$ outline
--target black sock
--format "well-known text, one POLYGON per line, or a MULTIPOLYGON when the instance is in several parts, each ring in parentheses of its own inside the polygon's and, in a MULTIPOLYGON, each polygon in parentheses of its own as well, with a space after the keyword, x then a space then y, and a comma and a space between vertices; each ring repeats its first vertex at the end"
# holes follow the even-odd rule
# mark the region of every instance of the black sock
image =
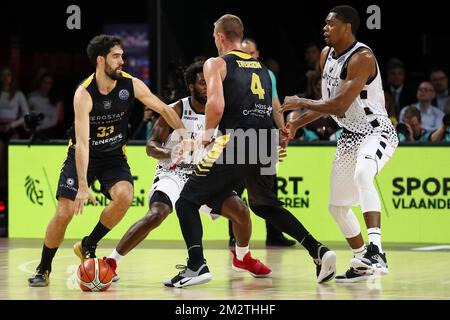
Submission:
POLYGON ((176 210, 180 225, 181 230, 188 250, 189 261, 188 262, 188 267, 197 266, 203 263, 204 260, 202 244, 203 229, 198 210, 199 210, 199 206, 192 202, 184 198, 180 197, 176 204, 176 210))
POLYGON ((88 236, 83 244, 84 245, 88 247, 96 246, 98 244, 97 243, 111 230, 106 227, 99 221, 89 236, 88 236))
POLYGON ((278 230, 287 234, 295 239, 305 247, 313 258, 317 258, 317 249, 320 244, 308 231, 299 220, 284 208, 278 205, 253 205, 251 207, 253 212, 272 224, 278 230))
POLYGON ((48 270, 50 273, 51 271, 51 267, 52 261, 58 249, 58 247, 54 248, 48 248, 44 242, 43 246, 41 258, 41 261, 39 265, 43 270, 48 270))
POLYGON ((304 248, 308 251, 310 255, 313 259, 317 259, 318 257, 318 247, 322 244, 316 240, 311 234, 307 234, 309 235, 306 235, 301 243, 304 248))

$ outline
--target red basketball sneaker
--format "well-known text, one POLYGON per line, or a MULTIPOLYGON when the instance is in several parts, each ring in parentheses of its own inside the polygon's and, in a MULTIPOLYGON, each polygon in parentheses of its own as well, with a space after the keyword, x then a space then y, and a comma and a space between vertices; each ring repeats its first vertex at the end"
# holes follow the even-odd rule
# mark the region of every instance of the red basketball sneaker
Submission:
POLYGON ((250 252, 245 255, 243 261, 237 259, 236 253, 234 249, 230 252, 232 252, 233 256, 232 268, 236 271, 242 272, 247 271, 253 276, 257 278, 269 277, 273 271, 258 260, 251 257, 250 252))
POLYGON ((113 282, 117 282, 120 278, 118 274, 116 273, 117 265, 116 260, 111 258, 104 257, 103 259, 110 267, 113 273, 112 283, 113 282))

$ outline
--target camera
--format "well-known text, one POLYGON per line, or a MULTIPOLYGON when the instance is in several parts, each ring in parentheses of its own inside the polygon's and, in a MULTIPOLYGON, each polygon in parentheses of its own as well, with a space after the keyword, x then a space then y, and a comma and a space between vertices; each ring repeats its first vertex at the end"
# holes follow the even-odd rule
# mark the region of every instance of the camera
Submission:
POLYGON ((38 114, 33 111, 28 114, 27 113, 24 117, 26 127, 32 131, 35 131, 37 127, 44 118, 44 114, 42 113, 38 113, 38 114))
POLYGON ((450 127, 450 114, 446 114, 443 118, 443 123, 445 127, 450 127))

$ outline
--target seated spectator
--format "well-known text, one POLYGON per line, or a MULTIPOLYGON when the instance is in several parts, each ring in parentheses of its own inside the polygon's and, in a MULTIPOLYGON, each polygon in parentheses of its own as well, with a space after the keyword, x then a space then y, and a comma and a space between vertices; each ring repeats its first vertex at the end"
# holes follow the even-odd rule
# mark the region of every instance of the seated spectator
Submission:
POLYGON ((28 107, 25 96, 19 89, 15 78, 11 69, 7 68, 0 69, 0 194, 5 194, 6 191, 8 170, 7 165, 8 151, 7 146, 11 138, 20 138, 20 136, 25 134, 24 127, 24 115, 28 113, 28 107))
POLYGON ((396 125, 397 133, 400 142, 406 142, 404 141, 413 142, 426 142, 430 140, 431 132, 425 130, 422 126, 421 112, 417 108, 413 106, 408 106, 403 109, 403 122, 396 125))
MULTIPOLYGON (((444 113, 436 107, 431 104, 431 103, 435 96, 435 92, 433 87, 430 82, 424 81, 419 86, 417 92, 417 96, 418 102, 412 105, 420 111, 421 115, 422 126, 424 130, 429 131, 433 131, 439 128, 440 124, 441 125, 444 113)), ((400 114, 399 122, 404 122, 403 118, 405 110, 403 108, 400 114)))
POLYGON ((13 76, 12 70, 8 68, 3 68, 0 72, 0 136, 3 143, 11 138, 19 138, 21 131, 24 127, 24 115, 30 112, 28 106, 25 96, 18 88, 16 80, 13 76))
POLYGON ((450 114, 448 114, 444 116, 443 121, 441 125, 438 129, 431 133, 430 141, 433 142, 450 142, 450 114))
POLYGON ((446 73, 441 69, 435 68, 430 74, 430 81, 435 89, 436 95, 435 99, 432 102, 432 104, 445 113, 444 109, 450 101, 449 93, 448 88, 448 78, 446 73))
POLYGON ((36 131, 41 138, 45 139, 58 138, 57 129, 58 124, 63 123, 64 110, 63 107, 63 101, 56 98, 54 90, 54 79, 50 74, 46 73, 39 77, 38 84, 38 89, 29 94, 28 102, 30 110, 38 114, 42 113, 44 117, 43 119, 36 128, 36 131))

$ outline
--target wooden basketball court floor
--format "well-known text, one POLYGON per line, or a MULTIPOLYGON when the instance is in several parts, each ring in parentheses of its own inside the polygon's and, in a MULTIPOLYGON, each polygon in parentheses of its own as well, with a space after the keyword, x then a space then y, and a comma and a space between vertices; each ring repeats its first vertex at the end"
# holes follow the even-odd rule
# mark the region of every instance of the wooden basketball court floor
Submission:
MULTIPOLYGON (((274 270, 271 278, 257 279, 246 273, 237 273, 231 269, 231 255, 228 250, 226 241, 210 241, 204 243, 206 257, 213 279, 208 283, 181 289, 165 288, 162 282, 176 274, 175 264, 185 264, 186 252, 183 241, 167 241, 147 240, 123 259, 118 270, 121 279, 118 283, 114 283, 108 291, 99 293, 81 292, 76 281, 75 273, 80 261, 73 253, 71 246, 76 240, 65 239, 54 260, 50 286, 42 288, 28 288, 27 279, 33 272, 40 259, 42 240, 0 239, 0 300, 103 300, 249 300, 355 300, 390 299, 403 300, 407 299, 446 300, 450 299, 450 246, 384 245, 384 250, 387 254, 390 274, 381 278, 376 276, 362 283, 342 284, 332 282, 320 285, 315 282, 315 266, 305 250, 298 244, 293 248, 280 249, 276 248, 267 249, 261 241, 252 243, 252 255, 266 263, 274 270)), ((337 254, 338 274, 344 272, 348 267, 351 255, 344 242, 329 245, 337 254)), ((117 241, 103 240, 96 252, 99 257, 108 256, 117 241)))

